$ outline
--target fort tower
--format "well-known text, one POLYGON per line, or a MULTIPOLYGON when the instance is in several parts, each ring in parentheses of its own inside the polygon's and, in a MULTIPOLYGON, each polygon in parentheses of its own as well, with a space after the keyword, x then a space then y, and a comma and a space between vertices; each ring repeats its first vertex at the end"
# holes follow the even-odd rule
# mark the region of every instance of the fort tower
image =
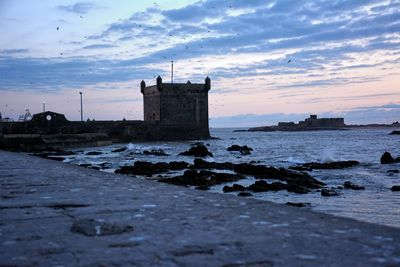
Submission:
POLYGON ((170 136, 173 140, 173 136, 181 138, 194 137, 190 139, 196 139, 209 138, 208 96, 208 92, 211 87, 211 79, 207 77, 204 84, 186 82, 188 83, 163 83, 162 79, 159 75, 156 80, 156 84, 151 86, 147 86, 143 80, 140 85, 143 96, 144 116, 144 121, 158 125, 163 135, 170 136))

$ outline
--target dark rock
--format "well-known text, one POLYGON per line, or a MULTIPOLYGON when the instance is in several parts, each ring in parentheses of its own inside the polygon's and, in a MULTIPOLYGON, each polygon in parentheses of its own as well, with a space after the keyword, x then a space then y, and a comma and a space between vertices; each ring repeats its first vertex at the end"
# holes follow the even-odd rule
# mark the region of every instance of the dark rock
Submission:
POLYGON ((301 166, 292 166, 290 167, 289 168, 289 169, 299 171, 312 171, 312 168, 301 166))
POLYGON ((123 148, 119 148, 111 151, 114 153, 123 152, 127 150, 127 148, 125 147, 121 147, 123 148))
POLYGON ((195 187, 195 189, 200 190, 206 191, 210 189, 208 186, 206 186, 202 185, 204 186, 199 186, 195 187))
POLYGON ((302 164, 298 166, 295 166, 288 168, 294 170, 306 171, 310 171, 314 169, 340 169, 352 167, 359 164, 359 161, 350 160, 348 161, 338 161, 323 163, 313 162, 302 164))
POLYGON ((98 170, 102 169, 98 166, 90 166, 92 167, 88 167, 88 168, 96 170, 98 170))
POLYGON ((324 196, 338 196, 339 194, 338 192, 333 189, 323 188, 321 191, 321 195, 324 196))
POLYGON ((170 170, 182 170, 187 168, 189 164, 183 161, 179 162, 173 161, 169 163, 162 162, 154 163, 149 162, 145 161, 136 161, 133 166, 122 166, 114 172, 116 173, 134 175, 147 175, 147 176, 160 173, 169 171, 170 170))
POLYGON ((389 152, 385 151, 383 155, 382 155, 380 160, 381 164, 387 164, 396 163, 400 163, 400 157, 394 158, 392 156, 389 152))
POLYGON ((247 191, 248 190, 255 192, 261 192, 274 191, 278 191, 287 189, 287 185, 280 182, 268 183, 268 182, 264 180, 260 180, 247 187, 247 191))
POLYGON ((305 187, 295 183, 290 183, 286 184, 279 182, 277 182, 269 183, 264 180, 260 180, 258 181, 257 181, 253 184, 247 187, 246 189, 255 192, 263 192, 274 191, 287 190, 288 192, 292 192, 300 194, 304 194, 310 192, 310 190, 305 187))
POLYGON ((120 234, 133 231, 133 227, 129 225, 121 225, 113 223, 101 222, 91 219, 83 219, 79 220, 75 220, 71 227, 71 232, 79 233, 88 236, 100 236, 109 235, 120 234))
POLYGON ((87 152, 86 155, 100 155, 104 153, 97 151, 90 151, 92 152, 87 152))
POLYGON ((245 191, 246 189, 247 188, 243 186, 238 184, 234 184, 231 186, 224 186, 223 191, 223 192, 227 193, 228 192, 245 191))
POLYGON ((391 187, 391 191, 396 191, 396 192, 400 191, 400 185, 394 185, 391 187))
POLYGON ((107 169, 111 168, 112 164, 108 162, 104 162, 98 165, 102 168, 100 169, 107 169))
POLYGON ((157 180, 160 182, 166 183, 183 186, 192 186, 209 187, 214 185, 237 181, 244 178, 244 176, 238 174, 224 173, 219 173, 208 171, 203 170, 199 171, 193 170, 186 170, 183 175, 170 178, 164 178, 157 180))
POLYGON ((168 156, 168 154, 162 149, 153 149, 151 150, 147 150, 143 151, 143 154, 146 155, 163 156, 168 156))
POLYGON ((306 173, 296 172, 282 168, 276 169, 278 168, 263 166, 265 165, 254 165, 245 163, 234 165, 234 171, 238 173, 256 176, 256 178, 261 179, 276 179, 286 181, 291 191, 295 192, 306 191, 301 188, 306 188, 315 189, 320 188, 325 184, 315 179, 306 173))
POLYGON ((289 183, 287 186, 286 190, 289 192, 297 193, 298 194, 305 194, 310 192, 310 190, 304 186, 303 186, 299 184, 293 183, 289 183))
POLYGON ((306 173, 295 172, 282 168, 279 169, 262 165, 256 165, 245 163, 239 164, 235 164, 226 162, 224 163, 208 162, 201 159, 194 159, 194 165, 190 166, 190 168, 195 169, 224 169, 233 170, 237 173, 248 175, 252 175, 259 179, 266 179, 264 178, 282 180, 288 182, 288 190, 292 192, 303 193, 308 192, 307 188, 314 189, 320 188, 325 184, 315 179, 306 173))
POLYGON ((300 203, 290 202, 286 202, 286 205, 298 207, 305 207, 309 205, 311 204, 309 203, 302 203, 298 202, 300 203))
POLYGON ((169 170, 182 170, 188 168, 189 164, 187 162, 181 161, 177 162, 179 161, 171 161, 173 162, 169 162, 168 165, 169 170))
POLYGON ((195 255, 214 255, 214 248, 210 246, 192 245, 186 245, 181 248, 177 250, 171 252, 174 257, 192 257, 195 255))
POLYGON ((84 163, 77 165, 83 167, 87 168, 92 166, 92 164, 88 163, 84 163))
POLYGON ((197 146, 202 146, 206 145, 202 142, 196 142, 189 145, 193 147, 194 145, 194 147, 197 146))
POLYGON ((399 130, 395 130, 393 131, 388 135, 400 135, 400 131, 399 130))
POLYGON ((263 165, 256 165, 245 163, 240 163, 242 164, 238 164, 234 165, 234 170, 235 172, 249 175, 260 176, 269 176, 267 177, 275 176, 278 172, 276 168, 271 167, 267 167, 263 165))
POLYGON ((202 157, 211 156, 212 158, 213 154, 212 153, 208 151, 207 147, 202 144, 203 143, 199 143, 195 145, 197 146, 191 146, 189 150, 181 153, 179 155, 189 156, 202 157))
POLYGON ((115 173, 134 175, 150 175, 165 172, 168 170, 168 164, 163 162, 158 163, 154 163, 143 161, 136 161, 133 166, 123 166, 116 170, 115 169, 115 173))
POLYGON ((190 168, 197 169, 216 169, 233 170, 235 165, 235 164, 227 162, 224 163, 208 162, 202 159, 197 158, 195 159, 194 160, 194 164, 190 166, 190 168))
POLYGON ((345 189, 361 190, 365 190, 365 187, 354 184, 352 182, 348 181, 346 181, 343 185, 345 189))
POLYGON ((241 192, 237 195, 239 196, 246 197, 251 196, 253 195, 249 192, 241 192))
POLYGON ((252 153, 250 152, 254 150, 252 148, 245 145, 244 146, 240 146, 235 144, 236 145, 233 145, 227 148, 228 151, 237 151, 241 153, 243 155, 248 155, 252 153))
POLYGON ((394 163, 394 159, 390 153, 386 151, 385 151, 383 155, 381 156, 380 160, 381 164, 389 164, 394 163))

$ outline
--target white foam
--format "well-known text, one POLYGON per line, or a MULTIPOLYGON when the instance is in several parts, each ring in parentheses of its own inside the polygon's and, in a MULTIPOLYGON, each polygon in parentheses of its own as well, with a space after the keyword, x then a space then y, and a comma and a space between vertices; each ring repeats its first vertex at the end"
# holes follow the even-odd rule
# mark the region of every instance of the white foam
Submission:
POLYGON ((152 204, 145 204, 140 207, 144 208, 154 208, 158 205, 152 204))
POLYGON ((325 148, 322 153, 322 162, 324 163, 336 161, 336 158, 334 149, 330 148, 325 148))
POLYGON ((298 158, 290 157, 287 159, 287 162, 297 164, 304 164, 306 161, 303 160, 298 158))

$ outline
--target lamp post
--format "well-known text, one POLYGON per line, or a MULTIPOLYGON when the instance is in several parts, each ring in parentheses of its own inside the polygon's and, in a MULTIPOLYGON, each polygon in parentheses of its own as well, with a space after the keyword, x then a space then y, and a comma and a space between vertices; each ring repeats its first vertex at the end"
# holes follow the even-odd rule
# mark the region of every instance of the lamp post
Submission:
POLYGON ((80 107, 81 115, 81 122, 83 122, 83 107, 82 96, 82 92, 79 92, 80 96, 80 101, 81 109, 80 107))
POLYGON ((171 83, 173 83, 173 61, 171 61, 171 83))
POLYGON ((41 103, 43 104, 43 112, 45 112, 46 111, 45 106, 46 103, 45 102, 41 103))

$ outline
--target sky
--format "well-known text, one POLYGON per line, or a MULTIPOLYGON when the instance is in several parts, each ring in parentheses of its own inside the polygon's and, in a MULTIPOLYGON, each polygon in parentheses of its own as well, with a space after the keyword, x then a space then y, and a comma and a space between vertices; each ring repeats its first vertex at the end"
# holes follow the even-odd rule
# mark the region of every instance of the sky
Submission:
POLYGON ((150 86, 159 74, 166 83, 170 81, 170 61, 174 60, 174 82, 190 82, 203 83, 206 76, 210 76, 212 86, 209 96, 209 114, 211 127, 241 127, 271 125, 281 121, 298 121, 312 114, 327 117, 344 117, 347 124, 376 123, 390 123, 400 120, 400 0, 296 0, 207 0, 199 1, 177 0, 133 1, 123 0, 105 1, 0 0, 0 94, 0 111, 4 117, 9 117, 15 120, 28 109, 33 114, 43 111, 43 101, 47 110, 62 113, 70 120, 80 120, 80 91, 83 96, 84 118, 100 120, 143 120, 143 108, 139 82, 143 80, 150 86))

